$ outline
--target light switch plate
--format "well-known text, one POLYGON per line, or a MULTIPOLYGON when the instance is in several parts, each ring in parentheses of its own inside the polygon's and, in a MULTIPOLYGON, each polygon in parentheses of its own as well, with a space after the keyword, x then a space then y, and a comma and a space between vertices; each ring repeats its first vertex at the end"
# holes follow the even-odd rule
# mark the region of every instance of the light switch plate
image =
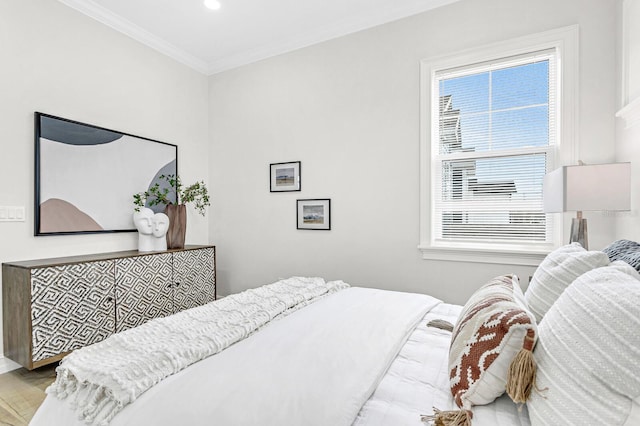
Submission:
POLYGON ((25 222, 25 206, 0 206, 0 222, 25 222))

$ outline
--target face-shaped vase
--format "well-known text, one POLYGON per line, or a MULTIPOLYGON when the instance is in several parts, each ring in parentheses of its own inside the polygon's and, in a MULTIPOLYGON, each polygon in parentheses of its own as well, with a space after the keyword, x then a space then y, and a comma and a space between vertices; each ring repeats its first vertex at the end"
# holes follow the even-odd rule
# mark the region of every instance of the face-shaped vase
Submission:
POLYGON ((153 226, 152 221, 154 213, 151 209, 142 207, 144 208, 140 208, 140 211, 134 212, 133 219, 136 228, 140 234, 147 235, 151 235, 153 231, 153 226))
POLYGON ((166 214, 162 213, 156 213, 152 219, 152 225, 153 231, 152 229, 153 236, 157 238, 161 238, 165 236, 168 230, 169 224, 169 218, 166 214))

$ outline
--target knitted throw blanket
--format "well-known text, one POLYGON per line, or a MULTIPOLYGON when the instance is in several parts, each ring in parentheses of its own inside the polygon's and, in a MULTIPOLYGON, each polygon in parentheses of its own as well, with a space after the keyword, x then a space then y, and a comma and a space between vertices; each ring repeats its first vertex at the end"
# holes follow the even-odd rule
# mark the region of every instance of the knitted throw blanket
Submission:
POLYGON ((106 425, 117 413, 147 390, 165 378, 198 361, 217 353, 248 336, 262 327, 328 295, 350 286, 342 281, 325 282, 322 278, 293 277, 275 283, 226 297, 215 302, 162 318, 150 321, 138 327, 113 335, 101 342, 76 350, 62 360, 57 370, 57 379, 45 392, 61 399, 69 399, 71 406, 86 424, 106 425))

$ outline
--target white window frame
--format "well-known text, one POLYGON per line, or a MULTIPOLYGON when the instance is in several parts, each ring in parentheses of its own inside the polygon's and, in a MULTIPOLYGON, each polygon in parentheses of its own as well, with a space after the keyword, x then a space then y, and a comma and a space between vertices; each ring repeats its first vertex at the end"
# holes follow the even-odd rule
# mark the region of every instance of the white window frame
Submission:
POLYGON ((438 108, 438 103, 432 100, 439 94, 436 84, 436 72, 552 49, 556 52, 557 78, 556 130, 555 139, 557 143, 550 151, 547 168, 552 170, 562 165, 575 164, 578 154, 575 138, 578 121, 578 26, 575 25, 554 30, 510 40, 435 58, 421 60, 421 95, 420 164, 420 243, 418 247, 424 259, 493 263, 537 266, 548 252, 561 245, 563 232, 563 221, 560 213, 553 217, 554 222, 552 242, 545 244, 508 245, 500 246, 479 243, 435 242, 433 227, 433 195, 432 186, 434 171, 432 164, 432 151, 439 142, 432 128, 433 108, 438 108))

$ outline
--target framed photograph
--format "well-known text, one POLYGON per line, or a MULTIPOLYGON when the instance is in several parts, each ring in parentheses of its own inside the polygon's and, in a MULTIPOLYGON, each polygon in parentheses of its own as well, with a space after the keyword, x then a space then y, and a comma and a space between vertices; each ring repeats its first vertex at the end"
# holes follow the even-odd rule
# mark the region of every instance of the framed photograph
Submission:
POLYGON ((56 235, 113 232, 136 232, 131 216, 134 210, 133 194, 146 190, 157 182, 164 185, 159 179, 160 175, 177 174, 177 146, 163 142, 119 132, 42 113, 35 112, 35 235, 56 235))
POLYGON ((270 164, 270 192, 280 192, 301 191, 301 161, 296 161, 298 162, 276 163, 270 164))
POLYGON ((301 199, 297 201, 297 229, 320 230, 331 230, 331 224, 330 199, 301 199))

